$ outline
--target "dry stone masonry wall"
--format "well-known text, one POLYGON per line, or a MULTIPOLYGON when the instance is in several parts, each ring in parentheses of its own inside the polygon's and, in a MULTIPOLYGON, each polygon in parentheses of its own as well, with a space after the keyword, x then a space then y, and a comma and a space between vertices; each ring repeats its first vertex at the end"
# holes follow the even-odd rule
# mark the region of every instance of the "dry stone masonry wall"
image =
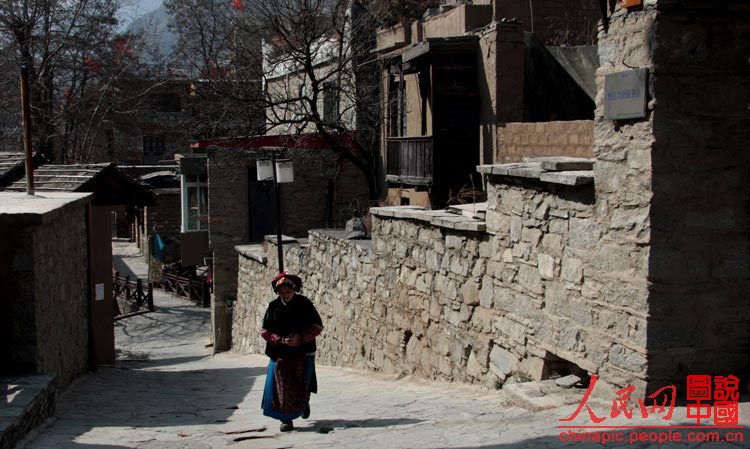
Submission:
MULTIPOLYGON (((439 211, 427 211, 414 207, 374 208, 371 242, 346 241, 335 231, 311 231, 308 242, 287 247, 285 265, 305 277, 304 291, 317 303, 327 328, 320 341, 318 358, 324 363, 481 384, 494 387, 510 380, 541 379, 566 366, 602 373, 605 379, 622 386, 645 377, 645 315, 637 302, 643 298, 621 296, 613 305, 601 300, 602 289, 611 282, 601 269, 622 264, 624 270, 642 270, 640 258, 611 259, 600 240, 603 231, 596 218, 593 184, 588 171, 576 178, 584 185, 566 185, 510 176, 489 175, 489 201, 486 222, 439 211)), ((256 246, 240 248, 240 289, 234 313, 234 347, 241 352, 262 352, 263 343, 258 335, 265 305, 273 298, 269 283, 276 266, 275 249, 256 246)))

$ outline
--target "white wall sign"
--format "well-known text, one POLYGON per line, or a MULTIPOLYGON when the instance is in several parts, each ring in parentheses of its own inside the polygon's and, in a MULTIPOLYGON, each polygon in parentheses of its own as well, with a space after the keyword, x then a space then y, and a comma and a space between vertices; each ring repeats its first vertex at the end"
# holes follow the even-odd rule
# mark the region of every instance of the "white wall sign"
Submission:
POLYGON ((646 101, 648 68, 638 68, 636 69, 609 74, 605 76, 604 118, 607 120, 617 120, 638 118, 642 118, 646 117, 646 101))
POLYGON ((95 285, 95 298, 97 301, 104 300, 104 284, 102 283, 98 283, 96 284, 95 285))

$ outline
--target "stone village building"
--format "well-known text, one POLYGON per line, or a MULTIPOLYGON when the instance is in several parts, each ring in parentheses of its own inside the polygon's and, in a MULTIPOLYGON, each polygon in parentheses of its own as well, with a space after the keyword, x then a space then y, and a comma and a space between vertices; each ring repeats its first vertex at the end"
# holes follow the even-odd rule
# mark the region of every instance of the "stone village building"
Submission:
MULTIPOLYGON (((369 208, 369 195, 366 177, 347 156, 366 158, 362 148, 376 148, 377 128, 368 121, 371 114, 364 102, 356 101, 360 92, 372 93, 364 85, 375 82, 374 73, 369 66, 358 64, 365 59, 372 60, 367 44, 358 41, 367 37, 365 31, 343 36, 324 36, 311 47, 315 49, 314 72, 323 82, 319 87, 317 109, 327 126, 325 132, 319 132, 314 123, 298 124, 295 119, 309 113, 305 98, 313 98, 312 84, 304 69, 277 49, 272 55, 273 45, 267 42, 263 44, 263 93, 269 104, 261 117, 265 117, 265 135, 199 140, 192 145, 190 152, 179 155, 182 196, 182 265, 209 263, 212 267, 212 339, 217 350, 231 349, 232 308, 237 299, 237 271, 236 245, 262 241, 266 235, 276 233, 273 181, 257 181, 256 160, 269 158, 272 152, 291 161, 294 167, 294 182, 282 185, 280 192, 282 207, 282 229, 285 236, 304 237, 309 229, 344 224, 353 214, 369 208)), ((352 2, 346 13, 346 21, 356 22, 363 16, 357 2, 352 2)))
POLYGON ((483 190, 475 169, 478 164, 518 161, 527 156, 561 155, 591 157, 596 67, 596 24, 602 14, 596 0, 577 2, 575 7, 560 1, 535 1, 533 7, 525 1, 496 0, 467 2, 443 1, 441 7, 428 10, 421 19, 378 30, 375 51, 383 66, 381 87, 382 97, 381 155, 390 205, 406 204, 439 207, 455 202, 461 189, 483 190))
MULTIPOLYGON (((304 292, 315 301, 326 325, 317 356, 322 363, 497 386, 510 380, 542 379, 556 373, 586 370, 612 386, 636 386, 638 396, 671 384, 683 391, 687 374, 735 375, 744 380, 750 371, 750 304, 746 298, 750 282, 750 177, 748 101, 750 94, 750 8, 742 1, 707 1, 647 0, 632 8, 615 7, 599 30, 596 108, 593 126, 593 160, 541 160, 510 164, 489 164, 478 167, 487 179, 488 211, 484 220, 410 206, 373 209, 372 241, 347 241, 336 231, 314 230, 296 244, 285 244, 287 266, 305 278, 304 292), (604 119, 614 97, 604 95, 607 75, 632 73, 633 67, 647 69, 644 118, 604 119)), ((271 293, 267 283, 275 269, 275 251, 271 241, 267 250, 261 245, 238 246, 240 270, 232 331, 234 348, 240 352, 261 352, 260 322, 271 293)))

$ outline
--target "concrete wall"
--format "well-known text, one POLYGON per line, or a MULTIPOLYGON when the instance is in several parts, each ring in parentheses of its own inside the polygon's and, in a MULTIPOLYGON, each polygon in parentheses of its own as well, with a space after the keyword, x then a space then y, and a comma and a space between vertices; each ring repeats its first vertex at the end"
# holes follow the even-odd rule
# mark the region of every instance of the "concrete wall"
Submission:
POLYGON ((523 123, 508 123, 497 126, 497 145, 494 157, 495 163, 519 162, 525 157, 548 156, 565 156, 591 158, 595 156, 592 149, 594 137, 594 121, 557 121, 555 122, 523 123))

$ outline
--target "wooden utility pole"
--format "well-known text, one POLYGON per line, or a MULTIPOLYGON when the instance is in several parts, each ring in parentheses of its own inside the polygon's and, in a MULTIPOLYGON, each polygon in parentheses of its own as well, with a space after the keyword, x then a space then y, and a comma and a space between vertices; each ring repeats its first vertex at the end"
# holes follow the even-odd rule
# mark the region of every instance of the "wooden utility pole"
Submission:
POLYGON ((26 187, 26 191, 28 195, 34 195, 33 165, 32 148, 32 135, 31 112, 29 94, 29 81, 28 66, 24 65, 21 67, 20 86, 20 94, 23 122, 23 136, 25 159, 26 187))

